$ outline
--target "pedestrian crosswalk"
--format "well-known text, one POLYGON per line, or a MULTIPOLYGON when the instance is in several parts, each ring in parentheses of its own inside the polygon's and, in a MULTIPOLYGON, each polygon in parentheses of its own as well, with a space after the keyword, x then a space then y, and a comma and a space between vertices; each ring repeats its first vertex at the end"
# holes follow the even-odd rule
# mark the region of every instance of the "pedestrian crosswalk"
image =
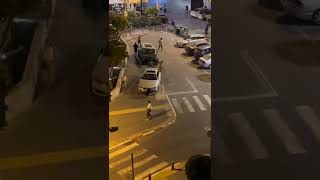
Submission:
POLYGON ((172 105, 177 114, 182 114, 188 112, 192 113, 197 112, 205 111, 210 110, 211 103, 211 99, 209 95, 193 95, 189 96, 185 95, 181 95, 179 96, 171 96, 170 99, 172 105))
POLYGON ((137 143, 133 141, 133 143, 121 145, 121 146, 111 149, 109 149, 109 167, 111 171, 114 171, 124 179, 131 180, 134 173, 134 180, 141 180, 148 176, 149 174, 153 174, 169 166, 169 163, 163 161, 156 155, 150 152, 146 149, 142 147, 137 143), (133 158, 134 170, 132 174, 132 160, 133 158), (132 158, 131 156, 132 153, 132 158))
MULTIPOLYGON (((235 139, 239 139, 237 146, 243 146, 248 157, 245 159, 249 160, 268 159, 276 156, 279 151, 275 150, 280 147, 287 156, 306 153, 312 149, 312 144, 318 147, 320 140, 320 114, 318 114, 315 107, 304 105, 299 105, 291 109, 289 113, 280 108, 279 109, 273 108, 263 108, 256 110, 257 114, 253 115, 245 112, 233 112, 223 115, 230 124, 229 131, 214 132, 215 142, 220 145, 215 146, 216 158, 221 163, 231 163, 239 160, 243 160, 243 151, 239 152, 235 151, 235 139), (311 141, 308 145, 305 141, 305 138, 310 136, 311 141), (271 138, 277 138, 276 141, 269 139, 271 138), (280 141, 281 147, 277 144, 272 143, 279 143, 280 141), (307 129, 311 132, 306 132, 305 129, 307 129), (297 130, 302 127, 303 126, 302 130, 297 130), (221 157, 223 156, 229 156, 227 157, 221 157)), ((220 131, 218 127, 216 131, 220 131)))

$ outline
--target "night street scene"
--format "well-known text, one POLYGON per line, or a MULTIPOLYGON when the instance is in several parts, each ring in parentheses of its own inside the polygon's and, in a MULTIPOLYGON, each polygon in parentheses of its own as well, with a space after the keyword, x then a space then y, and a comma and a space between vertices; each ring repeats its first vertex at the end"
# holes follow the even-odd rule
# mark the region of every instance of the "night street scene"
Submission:
MULTIPOLYGON (((110 93, 109 116, 109 179, 116 180, 141 180, 145 179, 174 180, 209 180, 211 171, 210 139, 211 135, 211 68, 211 9, 211 1, 151 0, 109 0, 109 43, 110 55, 105 57, 101 56, 99 62, 105 61, 109 68, 109 84, 110 93)), ((106 91, 105 83, 97 79, 93 85, 93 91, 98 95, 106 91)), ((102 69, 100 74, 104 74, 102 69)))
POLYGON ((0 166, 0 180, 108 179, 113 180, 205 180, 213 179, 224 180, 244 179, 251 180, 320 180, 320 87, 317 82, 320 76, 320 0, 243 0, 239 1, 179 0, 3 0, 0 5, 0 166), (211 53, 216 61, 211 65, 211 53))

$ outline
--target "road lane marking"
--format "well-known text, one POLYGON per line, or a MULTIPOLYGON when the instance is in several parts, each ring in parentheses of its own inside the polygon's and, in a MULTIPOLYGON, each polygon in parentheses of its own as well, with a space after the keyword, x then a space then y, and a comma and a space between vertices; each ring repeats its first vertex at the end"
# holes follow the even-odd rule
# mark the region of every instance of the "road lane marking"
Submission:
POLYGON ((125 141, 114 146, 109 148, 109 151, 111 151, 116 148, 130 142, 132 142, 132 140, 129 140, 125 141))
POLYGON ((184 103, 187 107, 190 112, 195 112, 195 111, 191 104, 186 97, 182 97, 182 99, 184 102, 184 103))
POLYGON ((203 95, 204 98, 211 107, 211 98, 207 95, 203 95))
POLYGON ((197 96, 192 96, 194 100, 200 109, 202 111, 207 110, 204 105, 197 96))
MULTIPOLYGON (((126 109, 122 110, 114 111, 109 112, 109 116, 113 116, 125 114, 131 113, 142 112, 146 111, 146 107, 141 107, 143 108, 138 108, 126 109)), ((156 106, 152 106, 154 107, 151 109, 155 110, 159 110, 168 108, 167 105, 160 105, 156 106)))
POLYGON ((115 157, 128 151, 138 146, 138 145, 137 143, 133 143, 127 146, 125 146, 125 147, 115 151, 115 152, 109 154, 109 160, 115 157))
POLYGON ((168 163, 166 162, 162 162, 146 170, 141 173, 137 174, 138 175, 134 178, 137 180, 141 180, 150 174, 152 174, 160 170, 168 165, 168 163))
MULTIPOLYGON (((173 174, 177 172, 179 172, 179 170, 185 170, 185 167, 184 169, 186 162, 186 161, 183 162, 175 163, 175 165, 174 165, 177 170, 171 170, 171 166, 168 167, 157 172, 151 175, 152 179, 153 180, 161 180, 168 179, 165 177, 168 177, 173 174)), ((144 178, 143 180, 149 180, 148 178, 144 178)))
POLYGON ((187 91, 185 92, 177 92, 167 93, 167 95, 172 95, 185 94, 192 93, 196 93, 199 91, 187 91))
POLYGON ((197 90, 191 81, 187 78, 186 79, 186 80, 192 88, 194 92, 199 92, 197 90))
MULTIPOLYGON (((110 163, 109 166, 110 168, 114 168, 119 165, 123 163, 131 160, 131 156, 127 156, 127 157, 121 159, 117 161, 110 163)), ((143 149, 137 152, 133 153, 133 157, 134 159, 142 155, 148 151, 145 149, 143 149)))
POLYGON ((234 113, 229 115, 232 121, 232 126, 233 124, 234 128, 238 133, 238 134, 246 143, 254 158, 255 159, 265 159, 269 157, 269 154, 264 145, 259 138, 252 127, 250 126, 245 117, 242 113, 234 113))
POLYGON ((296 154, 301 153, 305 153, 306 151, 302 145, 300 144, 298 139, 289 128, 282 117, 281 116, 275 109, 264 109, 263 112, 267 120, 268 120, 272 127, 280 138, 284 144, 286 149, 287 149, 288 153, 296 154))
POLYGON ((260 94, 248 96, 243 96, 227 97, 223 97, 213 98, 213 101, 216 102, 230 102, 235 101, 248 100, 252 99, 269 98, 275 97, 279 96, 271 93, 267 93, 265 94, 260 94))
POLYGON ((247 63, 249 67, 253 72, 256 76, 260 83, 262 83, 263 87, 264 85, 265 87, 269 93, 277 95, 277 91, 274 89, 272 85, 268 79, 257 64, 255 62, 253 58, 249 55, 248 51, 241 51, 241 53, 240 53, 243 60, 247 63))
MULTIPOLYGON (((154 155, 150 155, 152 156, 149 156, 145 158, 144 159, 137 162, 134 162, 134 168, 138 168, 153 160, 154 159, 158 158, 158 156, 154 155)), ((116 172, 121 176, 124 176, 122 175, 126 174, 132 170, 132 166, 130 165, 116 172)))
POLYGON ((308 126, 312 131, 313 134, 318 141, 320 141, 320 122, 316 114, 312 109, 311 107, 304 105, 300 105, 302 106, 297 106, 296 109, 299 115, 304 119, 308 126))
POLYGON ((154 132, 156 131, 154 130, 150 130, 152 131, 149 131, 145 133, 142 134, 142 136, 146 136, 153 133, 154 132))
POLYGON ((103 157, 107 158, 107 147, 105 146, 99 146, 95 147, 81 148, 78 149, 61 151, 57 152, 51 152, 31 155, 12 157, 4 158, 0 159, 0 171, 12 169, 23 168, 52 164, 64 163, 79 160, 89 159, 94 158, 103 157))
POLYGON ((176 98, 172 98, 171 100, 173 105, 177 111, 178 113, 182 114, 183 112, 182 108, 181 107, 176 98))

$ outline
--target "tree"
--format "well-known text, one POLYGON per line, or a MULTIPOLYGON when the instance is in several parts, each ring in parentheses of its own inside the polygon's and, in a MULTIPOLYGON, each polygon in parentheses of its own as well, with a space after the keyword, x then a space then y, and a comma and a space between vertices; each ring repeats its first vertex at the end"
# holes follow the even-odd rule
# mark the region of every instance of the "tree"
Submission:
POLYGON ((191 157, 190 157, 186 163, 185 168, 186 173, 188 180, 210 180, 211 176, 211 160, 210 156, 206 155, 195 155, 191 157))
POLYGON ((145 12, 146 14, 147 15, 154 16, 159 13, 159 10, 155 7, 149 7, 151 8, 147 8, 145 12))
POLYGON ((125 30, 128 26, 128 18, 124 16, 120 15, 111 15, 110 18, 109 22, 111 23, 115 34, 112 34, 112 29, 110 29, 111 36, 112 35, 116 35, 117 39, 119 37, 121 32, 125 30))

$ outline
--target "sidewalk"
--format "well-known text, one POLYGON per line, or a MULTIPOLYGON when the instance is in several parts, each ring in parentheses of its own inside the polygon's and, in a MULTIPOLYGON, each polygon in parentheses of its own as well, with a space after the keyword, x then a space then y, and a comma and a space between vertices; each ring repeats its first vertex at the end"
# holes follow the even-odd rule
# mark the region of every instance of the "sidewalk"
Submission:
POLYGON ((185 167, 185 162, 179 162, 181 163, 176 163, 174 167, 176 169, 172 170, 171 167, 171 166, 161 171, 160 171, 152 176, 152 180, 187 180, 186 173, 185 175, 185 170, 184 165, 185 167))

